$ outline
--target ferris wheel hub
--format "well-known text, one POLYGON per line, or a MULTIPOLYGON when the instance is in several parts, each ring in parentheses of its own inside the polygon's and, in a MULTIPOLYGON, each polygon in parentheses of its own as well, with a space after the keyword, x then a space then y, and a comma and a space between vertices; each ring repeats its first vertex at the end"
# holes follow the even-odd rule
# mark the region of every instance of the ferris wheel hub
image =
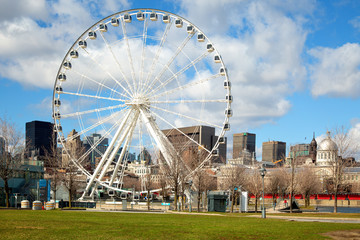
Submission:
POLYGON ((143 106, 148 106, 150 105, 149 100, 149 99, 143 96, 139 95, 134 97, 130 100, 125 101, 125 104, 129 106, 134 106, 138 107, 143 106))

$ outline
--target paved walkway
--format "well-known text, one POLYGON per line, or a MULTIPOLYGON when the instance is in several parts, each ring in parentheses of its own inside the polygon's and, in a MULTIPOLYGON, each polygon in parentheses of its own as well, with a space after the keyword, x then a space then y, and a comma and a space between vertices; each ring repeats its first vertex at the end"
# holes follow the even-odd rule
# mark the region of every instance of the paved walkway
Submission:
MULTIPOLYGON (((360 224, 360 219, 356 218, 337 218, 317 217, 310 217, 292 216, 288 216, 284 215, 280 216, 271 215, 267 215, 266 218, 279 219, 290 221, 310 222, 321 222, 340 223, 351 223, 360 224)), ((250 215, 247 217, 252 217, 261 218, 261 215, 250 215)))

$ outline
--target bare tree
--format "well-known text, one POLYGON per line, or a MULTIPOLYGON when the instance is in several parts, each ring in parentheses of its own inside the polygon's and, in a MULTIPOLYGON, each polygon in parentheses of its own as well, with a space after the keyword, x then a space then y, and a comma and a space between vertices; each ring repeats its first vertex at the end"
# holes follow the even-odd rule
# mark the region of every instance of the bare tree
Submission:
POLYGON ((168 177, 166 173, 166 171, 164 171, 164 169, 162 165, 160 165, 159 178, 159 186, 161 189, 162 199, 164 203, 167 196, 167 187, 168 177))
POLYGON ((6 199, 6 207, 9 207, 9 198, 10 192, 9 181, 19 169, 22 163, 21 156, 24 152, 25 149, 24 146, 23 136, 16 126, 5 117, 0 117, 0 176, 4 182, 4 188, 6 199))
POLYGON ((276 201, 276 195, 279 194, 280 194, 280 190, 284 189, 284 184, 283 180, 284 178, 282 168, 283 170, 282 166, 281 168, 277 168, 272 171, 271 170, 271 174, 268 174, 269 181, 268 179, 266 186, 266 190, 267 192, 272 194, 273 202, 274 205, 276 201))
POLYGON ((167 177, 167 183, 171 186, 174 191, 174 206, 176 211, 178 208, 178 197, 182 195, 184 200, 184 191, 186 183, 185 178, 188 172, 185 164, 183 160, 183 155, 186 148, 188 144, 188 140, 184 142, 184 139, 182 135, 175 136, 171 136, 170 141, 176 150, 175 152, 171 153, 174 156, 171 156, 172 160, 170 163, 167 163, 162 155, 160 157, 160 164, 163 172, 167 177))
POLYGON ((190 147, 187 153, 184 161, 188 164, 189 169, 193 171, 192 174, 193 187, 197 193, 197 211, 200 212, 200 205, 202 198, 203 193, 208 187, 209 182, 211 177, 207 173, 205 168, 198 168, 198 167, 205 159, 208 154, 206 150, 202 149, 198 149, 197 145, 196 147, 190 147))
MULTIPOLYGON (((83 146, 79 136, 75 138, 72 138, 74 139, 67 141, 65 145, 68 151, 69 155, 65 154, 62 155, 62 167, 64 170, 62 175, 61 180, 68 191, 69 197, 69 206, 71 209, 71 202, 74 197, 75 197, 77 189, 79 189, 80 185, 80 179, 77 173, 78 169, 76 165, 72 162, 70 158, 78 159, 84 154, 85 150, 84 146, 83 146)), ((69 135, 69 136, 73 136, 77 134, 76 130, 72 130, 72 131, 69 135)), ((86 164, 85 162, 84 165, 86 164)))
POLYGON ((298 173, 296 177, 297 186, 296 187, 296 192, 303 195, 305 200, 305 207, 308 207, 310 204, 310 196, 320 191, 321 189, 321 185, 319 181, 319 179, 313 167, 309 166, 305 166, 298 170, 298 173))
POLYGON ((344 169, 349 166, 349 162, 343 159, 354 156, 358 154, 360 149, 360 145, 355 139, 355 137, 348 128, 342 126, 334 129, 333 140, 337 144, 338 150, 338 156, 331 159, 330 164, 330 178, 328 179, 332 184, 332 191, 334 195, 334 213, 338 212, 337 211, 337 196, 341 188, 344 183, 344 169))
POLYGON ((45 174, 46 178, 50 180, 50 187, 53 192, 53 197, 56 202, 56 192, 58 187, 61 182, 61 179, 59 169, 61 165, 61 160, 58 151, 56 141, 56 134, 55 130, 52 134, 52 142, 49 149, 43 148, 44 152, 44 160, 45 174))
MULTIPOLYGON (((144 182, 145 188, 147 191, 147 203, 148 211, 150 211, 150 202, 151 192, 150 192, 154 185, 153 181, 152 180, 152 176, 151 172, 149 173, 144 176, 144 182)), ((151 169, 149 170, 151 171, 151 169)))
POLYGON ((246 182, 245 187, 249 192, 250 193, 254 195, 255 199, 255 212, 257 212, 258 200, 261 195, 262 191, 262 179, 260 173, 258 169, 248 169, 246 173, 246 182))
POLYGON ((231 207, 230 212, 233 212, 234 208, 234 204, 236 203, 238 197, 238 193, 237 189, 239 186, 243 186, 248 184, 248 182, 245 182, 245 170, 243 167, 236 165, 230 165, 222 170, 222 181, 221 188, 224 189, 229 189, 231 194, 231 207))

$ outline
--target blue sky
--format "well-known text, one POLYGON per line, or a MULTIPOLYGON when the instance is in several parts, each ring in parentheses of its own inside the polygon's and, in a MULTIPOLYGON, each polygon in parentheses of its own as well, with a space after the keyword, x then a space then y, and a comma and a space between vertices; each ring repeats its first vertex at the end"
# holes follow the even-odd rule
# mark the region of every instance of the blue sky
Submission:
POLYGON ((0 115, 6 115, 21 128, 25 128, 25 122, 36 120, 51 121, 51 100, 54 82, 59 65, 67 51, 78 37, 92 24, 113 13, 134 8, 152 8, 164 10, 183 16, 204 31, 216 45, 227 67, 232 86, 234 101, 232 106, 234 114, 231 120, 232 131, 228 133, 229 143, 228 148, 232 148, 232 134, 247 131, 257 134, 257 156, 261 157, 261 145, 263 141, 272 140, 284 141, 290 144, 310 142, 314 131, 318 137, 337 126, 344 125, 350 128, 353 134, 360 139, 360 10, 360 2, 356 0, 333 1, 291 0, 252 1, 232 0, 214 1, 204 0, 156 1, 99 0, 87 1, 66 0, 52 1, 16 1, 0 0, 1 7, 0 12, 0 115))

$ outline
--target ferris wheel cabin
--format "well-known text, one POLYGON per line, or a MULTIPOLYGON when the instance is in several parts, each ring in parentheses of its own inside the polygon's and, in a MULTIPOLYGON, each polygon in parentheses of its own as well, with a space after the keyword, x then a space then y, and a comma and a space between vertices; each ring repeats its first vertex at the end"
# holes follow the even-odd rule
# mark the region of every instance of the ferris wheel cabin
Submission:
POLYGON ((64 73, 60 73, 58 76, 58 80, 61 81, 66 81, 66 75, 64 73))
POLYGON ((118 19, 114 17, 111 19, 111 25, 115 27, 118 27, 119 25, 119 19, 118 19))
POLYGON ((233 100, 233 96, 231 95, 227 95, 226 98, 226 99, 230 104, 233 100))
POLYGON ((144 18, 144 13, 141 11, 140 11, 136 14, 137 20, 142 21, 144 21, 145 17, 144 18))
POLYGON ((207 51, 209 52, 213 52, 214 50, 214 48, 211 43, 208 43, 207 46, 207 51))
POLYGON ((170 23, 170 16, 166 14, 167 15, 163 15, 163 22, 166 23, 170 23))
POLYGON ((197 37, 197 40, 200 42, 204 42, 205 41, 205 37, 204 34, 200 33, 199 33, 197 37))
POLYGON ((74 58, 78 58, 79 55, 77 51, 76 50, 72 50, 70 53, 70 57, 74 58))
POLYGON ((188 25, 187 28, 187 32, 190 34, 194 33, 195 29, 194 26, 190 25, 188 25))
POLYGON ((72 62, 66 61, 63 63, 63 67, 68 70, 71 69, 72 66, 71 63, 72 62))
POLYGON ((181 28, 183 25, 183 21, 180 19, 176 19, 175 21, 175 25, 177 28, 181 28))
POLYGON ((55 92, 59 94, 63 93, 63 90, 61 86, 56 86, 55 91, 57 91, 55 92))
POLYGON ((131 15, 129 13, 125 13, 123 17, 125 22, 127 23, 131 23, 132 19, 131 15))
POLYGON ((107 32, 108 29, 106 24, 102 23, 99 25, 99 30, 102 32, 107 32))
POLYGON ((57 107, 59 107, 61 105, 61 101, 59 99, 55 99, 54 101, 54 105, 57 107))
POLYGON ((158 17, 156 13, 155 12, 151 12, 150 15, 150 20, 153 21, 157 21, 158 19, 158 17))
POLYGON ((94 31, 89 31, 88 35, 90 39, 96 39, 97 37, 96 32, 94 31))
POLYGON ((225 115, 228 117, 232 117, 232 110, 230 109, 226 109, 225 111, 225 115))
POLYGON ((215 55, 214 58, 215 63, 221 63, 221 59, 219 55, 215 55))
POLYGON ((84 40, 80 40, 78 43, 81 48, 86 48, 87 46, 87 42, 84 40))

